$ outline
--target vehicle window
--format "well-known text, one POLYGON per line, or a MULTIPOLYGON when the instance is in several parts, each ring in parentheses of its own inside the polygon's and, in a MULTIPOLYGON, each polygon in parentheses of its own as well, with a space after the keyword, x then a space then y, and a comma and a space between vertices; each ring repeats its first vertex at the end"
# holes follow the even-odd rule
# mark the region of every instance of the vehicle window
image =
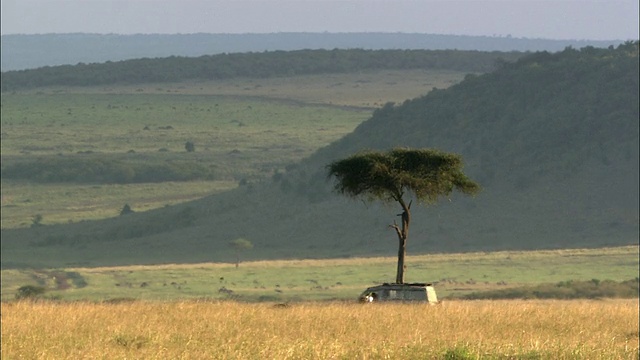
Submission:
POLYGON ((417 289, 415 290, 405 291, 404 296, 405 300, 424 300, 426 299, 425 292, 421 289, 417 289))

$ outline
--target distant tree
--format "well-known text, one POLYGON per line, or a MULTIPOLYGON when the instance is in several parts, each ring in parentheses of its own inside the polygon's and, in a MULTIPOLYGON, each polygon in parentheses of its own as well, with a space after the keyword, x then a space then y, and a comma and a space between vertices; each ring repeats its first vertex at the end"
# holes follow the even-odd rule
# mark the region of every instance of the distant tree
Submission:
POLYGON ((404 284, 406 246, 411 218, 411 201, 407 202, 406 198, 411 192, 418 201, 428 204, 435 203, 442 196, 448 196, 455 190, 471 195, 476 194, 480 189, 479 185, 467 177, 462 171, 463 164, 460 156, 431 149, 406 149, 398 148, 386 153, 370 151, 357 154, 342 160, 335 161, 327 166, 329 175, 336 178, 335 190, 339 193, 354 197, 364 196, 369 200, 395 201, 400 204, 402 210, 401 217, 402 222, 401 226, 394 222, 390 227, 394 229, 397 235, 399 244, 396 283, 404 284))
POLYGON ((194 152, 195 150, 195 144, 191 141, 187 141, 185 144, 185 148, 187 152, 194 152))
POLYGON ((235 265, 237 269, 239 267, 240 259, 239 255, 240 251, 243 251, 248 250, 253 248, 253 244, 248 240, 243 238, 239 238, 230 242, 229 245, 235 250, 236 256, 236 263, 235 265))
POLYGON ((131 208, 129 204, 125 204, 123 208, 120 213, 121 216, 129 214, 134 213, 134 212, 131 208))

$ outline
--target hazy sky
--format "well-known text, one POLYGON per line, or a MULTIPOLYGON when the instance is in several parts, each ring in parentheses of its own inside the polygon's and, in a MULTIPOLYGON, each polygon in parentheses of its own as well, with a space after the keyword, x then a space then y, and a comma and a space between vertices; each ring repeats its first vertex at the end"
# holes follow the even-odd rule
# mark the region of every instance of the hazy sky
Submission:
POLYGON ((638 39, 638 0, 396 0, 131 0, 1 0, 1 34, 69 33, 76 32, 129 34, 138 33, 255 33, 288 32, 401 32, 441 34, 503 36, 558 39, 623 40, 638 39))

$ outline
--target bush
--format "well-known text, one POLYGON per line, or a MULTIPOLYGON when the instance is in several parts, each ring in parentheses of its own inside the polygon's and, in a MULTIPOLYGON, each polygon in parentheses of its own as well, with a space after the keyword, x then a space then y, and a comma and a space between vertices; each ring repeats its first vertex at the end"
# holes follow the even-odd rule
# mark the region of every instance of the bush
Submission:
POLYGON ((15 295, 16 299, 33 299, 38 297, 45 293, 46 289, 44 287, 31 285, 27 285, 20 287, 15 295))
POLYGON ((463 360, 474 359, 476 358, 466 346, 456 346, 456 347, 452 349, 448 349, 445 353, 443 357, 443 359, 450 360, 463 360))
POLYGON ((41 214, 37 214, 33 217, 32 222, 32 227, 36 227, 42 225, 43 216, 41 214))
POLYGON ((134 213, 134 212, 129 205, 130 204, 125 204, 123 208, 120 213, 120 217, 121 216, 129 214, 134 213))

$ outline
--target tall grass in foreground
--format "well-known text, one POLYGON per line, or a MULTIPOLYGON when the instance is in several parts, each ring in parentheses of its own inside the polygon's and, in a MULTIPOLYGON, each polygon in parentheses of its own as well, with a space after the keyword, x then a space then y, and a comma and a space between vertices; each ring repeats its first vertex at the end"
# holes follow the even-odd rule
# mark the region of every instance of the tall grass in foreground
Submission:
POLYGON ((450 301, 437 306, 407 304, 304 303, 286 306, 207 301, 102 303, 2 302, 2 359, 322 359, 474 359, 478 358, 573 359, 638 359, 638 299, 632 300, 581 301, 450 301))

